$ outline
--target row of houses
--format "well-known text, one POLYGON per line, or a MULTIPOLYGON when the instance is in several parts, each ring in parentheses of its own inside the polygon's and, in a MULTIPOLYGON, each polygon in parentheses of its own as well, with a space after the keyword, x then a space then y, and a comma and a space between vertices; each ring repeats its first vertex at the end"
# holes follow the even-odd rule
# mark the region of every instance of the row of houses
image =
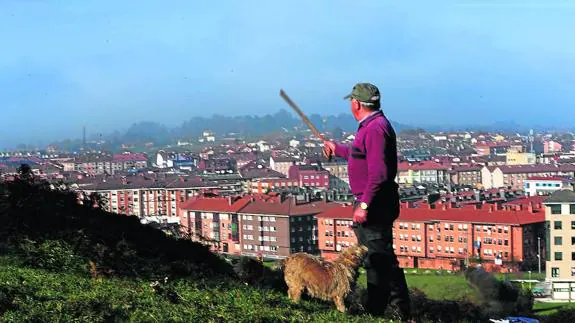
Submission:
MULTIPOLYGON (((284 198, 261 195, 238 198, 194 198, 182 204, 180 211, 181 226, 184 233, 193 239, 207 243, 217 252, 274 258, 283 258, 295 252, 303 251, 329 258, 335 257, 339 251, 357 243, 352 227, 352 208, 350 204, 321 201, 299 201, 293 197, 284 198)), ((410 268, 456 269, 472 261, 484 261, 502 264, 533 264, 536 258, 537 238, 545 238, 544 227, 545 214, 542 203, 527 199, 521 199, 512 204, 479 204, 458 208, 452 203, 437 203, 417 208, 408 203, 403 203, 400 218, 395 221, 393 246, 403 267, 410 268)), ((518 265, 506 267, 516 269, 518 265)))
POLYGON ((399 164, 397 182, 401 185, 411 185, 424 183, 433 184, 450 184, 462 185, 486 189, 499 188, 509 188, 517 190, 523 190, 527 188, 526 184, 532 179, 543 180, 546 178, 571 178, 575 177, 575 165, 571 164, 543 164, 521 165, 484 166, 480 165, 468 165, 450 166, 432 161, 421 161, 423 162, 412 163, 404 162, 399 164))
POLYGON ((146 155, 141 153, 124 153, 111 155, 103 154, 90 154, 74 157, 57 158, 52 160, 63 166, 62 170, 66 172, 79 172, 97 175, 106 173, 109 174, 114 174, 118 172, 143 169, 148 167, 148 159, 146 155))

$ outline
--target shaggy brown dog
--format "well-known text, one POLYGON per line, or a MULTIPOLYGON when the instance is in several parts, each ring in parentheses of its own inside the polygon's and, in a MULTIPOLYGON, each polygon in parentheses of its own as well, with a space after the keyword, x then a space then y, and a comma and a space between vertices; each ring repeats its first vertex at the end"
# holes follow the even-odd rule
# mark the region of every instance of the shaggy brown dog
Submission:
POLYGON ((351 290, 351 283, 356 277, 357 270, 361 262, 367 251, 367 247, 356 245, 348 248, 344 251, 340 253, 339 257, 333 261, 325 261, 318 257, 310 255, 306 253, 297 253, 292 255, 285 260, 283 265, 284 269, 284 279, 289 289, 288 294, 289 298, 296 303, 299 302, 302 292, 306 289, 310 296, 328 301, 333 301, 340 312, 345 312, 344 298, 351 290))

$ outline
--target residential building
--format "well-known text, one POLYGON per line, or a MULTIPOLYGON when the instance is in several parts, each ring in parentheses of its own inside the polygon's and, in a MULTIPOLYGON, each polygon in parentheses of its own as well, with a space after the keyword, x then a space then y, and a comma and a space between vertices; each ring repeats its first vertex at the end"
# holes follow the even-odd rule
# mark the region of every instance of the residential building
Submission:
POLYGON ((271 156, 270 159, 270 168, 273 170, 283 174, 288 177, 290 167, 295 164, 295 159, 286 157, 277 157, 271 156))
POLYGON ((214 198, 193 198, 181 204, 179 214, 182 233, 192 239, 209 245, 212 251, 227 254, 241 254, 240 231, 240 224, 238 212, 243 208, 251 201, 251 197, 245 197, 237 198, 231 197, 223 198, 218 197, 214 198))
POLYGON ((482 183, 481 176, 481 172, 482 166, 478 165, 463 165, 461 166, 454 166, 449 173, 450 173, 450 177, 451 183, 458 185, 464 185, 468 186, 477 187, 482 183))
POLYGON ((330 162, 326 162, 322 163, 322 167, 329 172, 330 176, 330 181, 329 188, 339 191, 347 191, 350 189, 349 182, 349 176, 348 172, 347 161, 342 159, 337 159, 330 162))
POLYGON ((288 178, 299 182, 299 187, 305 188, 309 188, 325 190, 330 190, 330 185, 329 172, 318 165, 292 165, 289 170, 289 174, 288 178))
POLYGON ((235 173, 237 170, 237 163, 235 159, 229 158, 210 158, 206 159, 200 159, 198 166, 198 170, 199 170, 206 174, 231 173, 235 173))
POLYGON ((285 198, 281 195, 276 199, 267 200, 259 199, 254 199, 238 213, 240 222, 240 234, 242 255, 255 256, 260 255, 266 258, 284 258, 295 252, 306 252, 312 254, 318 254, 317 237, 317 224, 315 215, 324 211, 334 204, 323 201, 299 201, 293 196, 285 198))
POLYGON ((556 191, 572 188, 571 183, 572 185, 573 180, 572 178, 562 177, 529 177, 523 181, 524 183, 524 189, 525 195, 529 196, 548 195, 556 191))
POLYGON ((505 154, 510 146, 510 144, 505 142, 482 142, 475 145, 475 149, 478 155, 483 156, 496 155, 505 154))
POLYGON ((526 165, 504 166, 490 167, 486 166, 481 170, 482 181, 482 185, 485 189, 505 187, 516 189, 524 189, 524 179, 535 176, 542 177, 561 176, 574 177, 575 173, 575 165, 568 164, 542 165, 538 164, 536 165, 526 165))
POLYGON ((532 165, 536 164, 536 157, 535 153, 521 152, 509 152, 509 150, 506 154, 506 165, 532 165))
MULTIPOLYGON (((544 212, 534 204, 512 206, 505 208, 500 205, 479 205, 461 208, 454 208, 452 203, 431 205, 426 208, 412 208, 409 203, 403 203, 399 218, 395 221, 393 229, 393 247, 403 268, 419 268, 456 270, 476 262, 482 262, 485 267, 492 267, 496 270, 517 270, 520 264, 527 269, 537 265, 537 239, 544 236, 544 212)), ((338 251, 358 242, 351 227, 352 208, 349 204, 332 208, 317 215, 318 223, 318 244, 322 257, 334 258, 338 251)))
POLYGON ((134 175, 119 177, 87 177, 78 179, 76 184, 79 190, 87 194, 96 193, 103 198, 105 210, 110 212, 138 216, 145 222, 178 223, 178 210, 183 202, 194 196, 198 195, 207 190, 217 190, 220 183, 206 182, 197 177, 167 176, 162 177, 142 175, 134 175))
POLYGON ((396 181, 400 185, 413 185, 425 183, 434 184, 447 184, 449 181, 449 168, 445 165, 432 161, 408 162, 403 161, 398 164, 398 173, 396 181))
POLYGON ((60 161, 64 171, 73 171, 93 175, 107 174, 112 175, 122 171, 126 171, 143 169, 148 166, 147 156, 139 153, 127 153, 123 154, 108 155, 104 154, 85 154, 70 160, 64 160, 60 161))
POLYGON ((543 143, 544 148, 543 146, 544 153, 550 153, 561 152, 562 150, 562 145, 558 142, 552 140, 548 140, 543 143))
POLYGON ((549 251, 546 258, 546 279, 551 282, 552 294, 552 299, 563 300, 568 300, 575 299, 575 193, 571 190, 562 190, 554 193, 544 202, 546 211, 547 239, 547 248, 549 251))

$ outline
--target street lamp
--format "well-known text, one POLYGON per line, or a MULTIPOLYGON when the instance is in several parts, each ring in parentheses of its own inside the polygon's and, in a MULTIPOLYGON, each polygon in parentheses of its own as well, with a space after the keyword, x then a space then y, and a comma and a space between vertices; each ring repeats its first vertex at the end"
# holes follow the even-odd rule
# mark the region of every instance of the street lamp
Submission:
POLYGON ((538 237, 538 251, 537 255, 538 259, 538 273, 541 274, 541 237, 538 237))

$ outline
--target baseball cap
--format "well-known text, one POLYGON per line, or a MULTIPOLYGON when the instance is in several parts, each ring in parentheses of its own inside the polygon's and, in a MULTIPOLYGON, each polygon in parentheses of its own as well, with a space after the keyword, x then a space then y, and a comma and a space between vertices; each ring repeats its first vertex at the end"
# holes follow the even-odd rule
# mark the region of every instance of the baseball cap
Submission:
POLYGON ((343 98, 346 99, 355 99, 361 102, 368 103, 376 103, 380 101, 380 94, 379 90, 375 85, 368 83, 358 83, 353 87, 352 92, 348 95, 343 98))

